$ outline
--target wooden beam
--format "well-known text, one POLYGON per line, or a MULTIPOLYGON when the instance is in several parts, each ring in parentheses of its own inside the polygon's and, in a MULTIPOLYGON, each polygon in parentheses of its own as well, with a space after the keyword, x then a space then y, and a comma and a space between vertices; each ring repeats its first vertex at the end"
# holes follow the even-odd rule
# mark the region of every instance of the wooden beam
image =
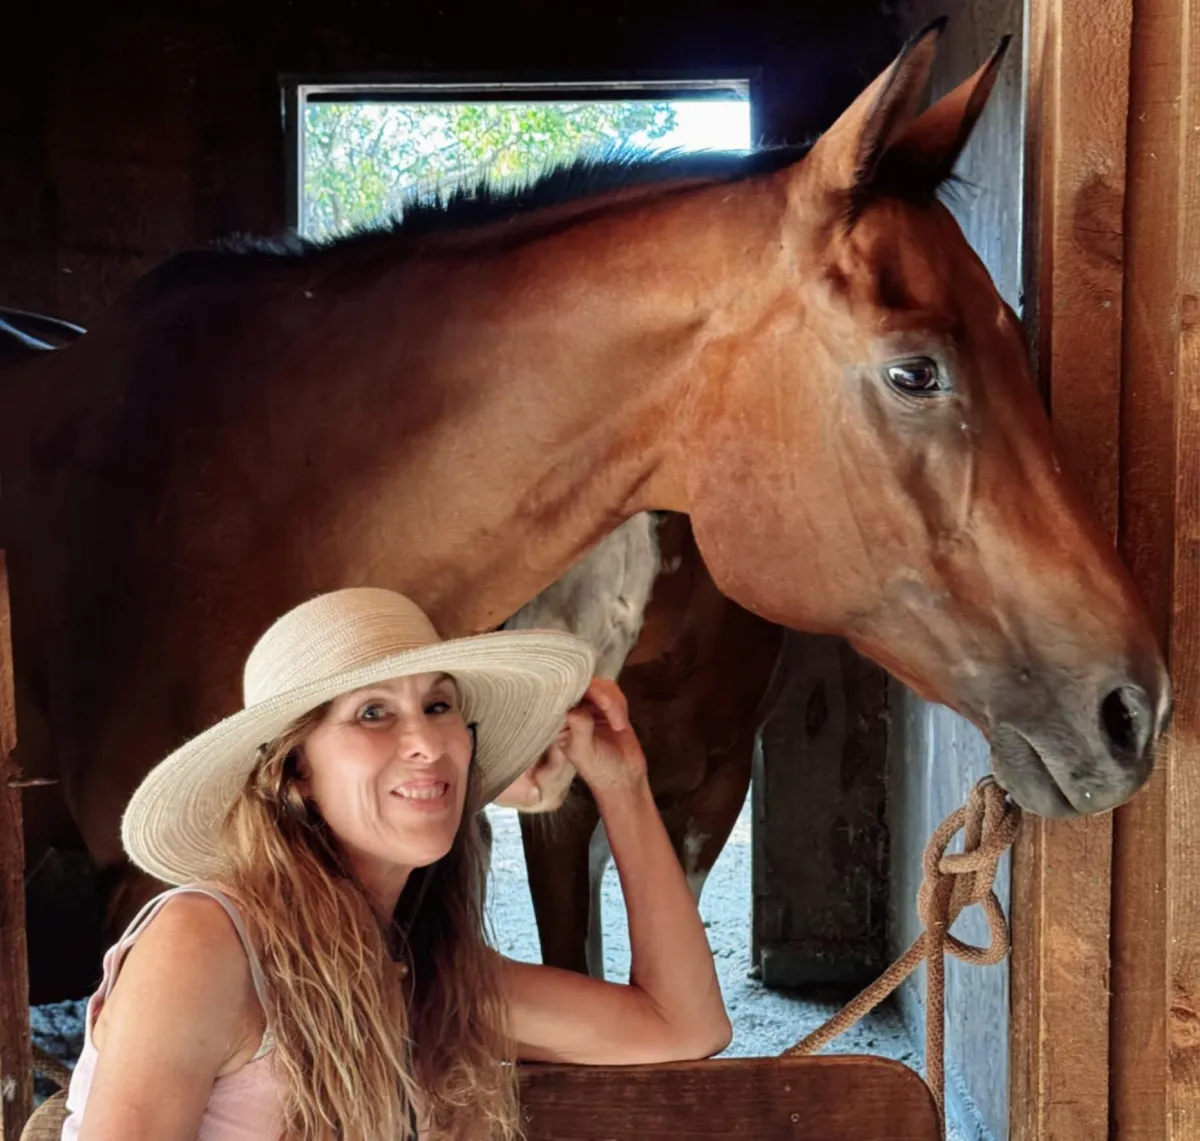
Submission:
POLYGON ((1168 650, 1175 689, 1175 722, 1154 778, 1144 793, 1117 814, 1114 828, 1112 1106, 1112 1141, 1188 1141, 1200 1133, 1200 769, 1200 700, 1196 668, 1200 657, 1200 480, 1195 461, 1200 442, 1200 113, 1200 11, 1192 0, 1135 0, 1128 149, 1130 179, 1125 249, 1127 305, 1123 378, 1122 546, 1168 650))
POLYGON ((1200 1135, 1200 744, 1200 476, 1196 465, 1200 436, 1200 114, 1200 11, 1192 0, 1135 0, 1129 131, 1129 199, 1126 214, 1126 317, 1123 380, 1122 546, 1168 650, 1175 689, 1175 716, 1171 736, 1149 788, 1117 814, 1114 830, 1112 1108, 1112 1141, 1184 1141, 1200 1135))
POLYGON ((715 1138, 743 1138, 747 1141, 865 1141, 879 1137, 894 1141, 941 1141, 940 1121, 929 1089, 914 1072, 891 1060, 862 1056, 822 1056, 790 1058, 744 1058, 630 1067, 585 1067, 554 1065, 521 1065, 521 1104, 526 1141, 711 1141, 715 1138))
MULTIPOLYGON (((1121 328, 1123 289, 1122 251, 1131 0, 1108 0, 1103 4, 1070 3, 1066 0, 1029 0, 1027 30, 1026 222, 1024 272, 1039 377, 1048 391, 1057 447, 1064 465, 1089 495, 1093 510, 1115 536, 1118 518, 1121 328)), ((1108 1135, 1108 993, 1112 823, 1110 815, 1062 823, 1028 817, 1013 855, 1012 1030, 1010 1044, 1010 1137, 1015 1141, 1095 1141, 1108 1135)))
POLYGON ((0 1122, 4 1141, 17 1141, 33 1106, 24 903, 24 859, 20 791, 9 784, 17 775, 10 756, 16 745, 16 724, 11 645, 11 624, 6 563, 0 550, 0 1122))
MULTIPOLYGON (((1175 509, 1175 383, 1178 327, 1176 219, 1179 200, 1179 131, 1183 50, 1180 0, 1136 0, 1131 60, 1125 252, 1124 346, 1122 368, 1122 486, 1121 547, 1165 646, 1170 632, 1175 509)), ((1148 786, 1114 817, 1112 928, 1111 1136, 1126 1141, 1164 1141, 1167 1137, 1166 969, 1167 965, 1167 771, 1174 758, 1163 756, 1148 786)))
POLYGON ((1180 41, 1186 48, 1179 91, 1184 123, 1178 134, 1181 168, 1176 210, 1179 238, 1178 249, 1179 349, 1176 376, 1175 427, 1176 483, 1171 634, 1168 647, 1175 680, 1175 721, 1166 766, 1168 819, 1166 879, 1167 885, 1167 1072, 1172 1080, 1167 1104, 1172 1141, 1200 1136, 1200 3, 1183 0, 1180 41))

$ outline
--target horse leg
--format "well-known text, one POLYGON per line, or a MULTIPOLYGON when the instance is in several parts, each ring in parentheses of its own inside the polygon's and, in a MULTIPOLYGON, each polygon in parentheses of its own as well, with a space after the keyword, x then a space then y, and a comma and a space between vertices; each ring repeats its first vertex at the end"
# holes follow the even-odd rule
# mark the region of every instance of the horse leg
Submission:
POLYGON ((661 808, 663 820, 697 906, 707 878, 724 847, 742 809, 749 787, 756 732, 746 732, 728 749, 709 757, 707 775, 697 788, 676 798, 661 808))
POLYGON ((588 974, 587 945, 591 894, 589 871, 589 845, 599 816, 590 798, 572 796, 558 813, 533 815, 522 813, 519 817, 531 896, 544 964, 588 974))

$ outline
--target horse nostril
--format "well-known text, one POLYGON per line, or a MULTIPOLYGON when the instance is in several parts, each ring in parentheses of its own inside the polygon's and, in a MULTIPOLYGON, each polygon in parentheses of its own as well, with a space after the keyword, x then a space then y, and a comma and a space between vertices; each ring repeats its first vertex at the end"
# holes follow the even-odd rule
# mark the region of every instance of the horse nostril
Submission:
POLYGON ((1116 689, 1109 693, 1102 702, 1100 713, 1102 727, 1114 756, 1118 761, 1136 763, 1142 759, 1150 742, 1153 729, 1154 716, 1147 693, 1139 687, 1128 685, 1116 689))

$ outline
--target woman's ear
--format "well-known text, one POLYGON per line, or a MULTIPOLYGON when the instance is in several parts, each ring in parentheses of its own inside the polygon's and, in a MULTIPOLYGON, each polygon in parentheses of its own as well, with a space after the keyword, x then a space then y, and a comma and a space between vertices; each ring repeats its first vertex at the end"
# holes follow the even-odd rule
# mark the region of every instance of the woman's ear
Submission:
POLYGON ((295 820, 305 823, 310 822, 309 806, 311 802, 311 781, 310 770, 301 745, 297 746, 285 761, 282 774, 280 797, 283 807, 295 820))
POLYGON ((306 799, 311 796, 311 771, 303 744, 299 744, 293 751, 293 756, 289 758, 288 765, 292 771, 292 786, 306 799))

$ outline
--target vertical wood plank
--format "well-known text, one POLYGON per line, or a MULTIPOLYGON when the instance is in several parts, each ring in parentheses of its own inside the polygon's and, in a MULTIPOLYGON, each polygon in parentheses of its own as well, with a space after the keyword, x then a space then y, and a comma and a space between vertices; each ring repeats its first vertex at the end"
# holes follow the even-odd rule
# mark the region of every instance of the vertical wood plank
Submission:
POLYGON ((1175 449, 1177 467, 1172 631, 1169 646, 1175 681, 1175 726, 1166 764, 1168 825, 1167 840, 1167 1070, 1170 1080, 1168 1103, 1171 1141, 1200 1137, 1200 5, 1193 0, 1180 0, 1180 43, 1184 49, 1180 91, 1183 120, 1178 136, 1182 162, 1176 215, 1179 227, 1178 272, 1180 310, 1175 449))
POLYGON ((33 1106, 25 929, 22 837, 20 791, 9 786, 16 773, 10 757, 17 741, 11 647, 11 626, 6 563, 0 550, 0 1115, 4 1141, 17 1141, 33 1106))
MULTIPOLYGON (((1027 10, 1026 293, 1040 379, 1049 395, 1057 448, 1064 466, 1087 492, 1092 509, 1115 536, 1118 517, 1119 454, 1123 223, 1131 0, 1088 5, 1059 0, 1031 0, 1027 10)), ((1015 1141, 1094 1141, 1108 1132, 1109 944, 1112 821, 1109 815, 1064 823, 1028 818, 1013 856, 1012 1035, 1010 1045, 1010 1137, 1015 1141)))
MULTIPOLYGON (((1178 317, 1177 274, 1178 147, 1182 69, 1180 0, 1136 0, 1131 59, 1125 254, 1126 266, 1122 372, 1121 549, 1134 574, 1163 644, 1167 646, 1170 626, 1173 535, 1175 510, 1175 402, 1178 317)), ((1114 815, 1112 933, 1111 1136, 1122 1141, 1161 1141, 1167 1137, 1166 976, 1167 946, 1167 769, 1174 759, 1164 754, 1147 788, 1114 815)))

